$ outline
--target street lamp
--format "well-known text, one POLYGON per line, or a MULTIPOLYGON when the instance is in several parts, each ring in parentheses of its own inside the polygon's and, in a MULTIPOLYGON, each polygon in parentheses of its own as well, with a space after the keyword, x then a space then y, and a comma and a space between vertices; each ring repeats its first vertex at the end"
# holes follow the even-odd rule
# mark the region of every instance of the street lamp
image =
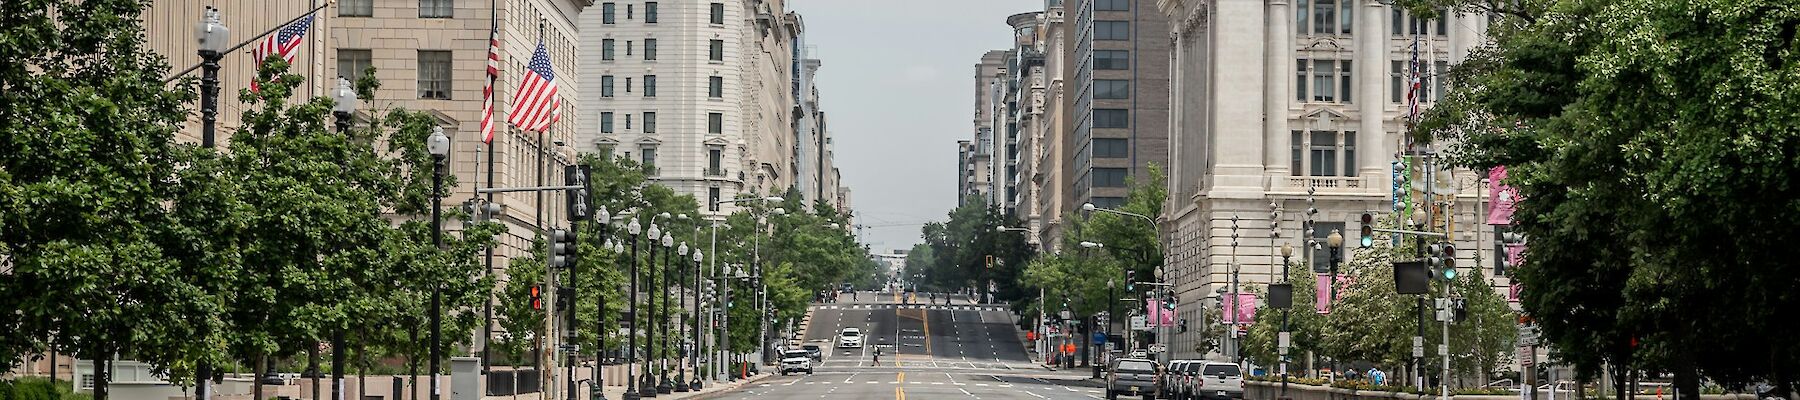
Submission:
MULTIPOLYGON (((203 125, 202 132, 202 147, 211 148, 215 146, 216 119, 218 108, 220 59, 224 56, 224 52, 230 45, 230 29, 220 22, 219 10, 208 5, 195 31, 199 49, 198 54, 202 59, 201 100, 201 109, 203 125)), ((204 389, 208 386, 202 384, 197 391, 197 397, 203 399, 209 398, 204 389)))
MULTIPOLYGON (((1327 244, 1330 250, 1329 259, 1329 267, 1331 278, 1329 289, 1328 304, 1335 312, 1336 300, 1336 292, 1338 284, 1338 269, 1341 259, 1341 251, 1343 243, 1343 237, 1337 229, 1333 229, 1329 234, 1327 238, 1327 244)), ((1333 357, 1333 365, 1340 365, 1336 357, 1333 357)), ((1342 370, 1338 367, 1334 366, 1334 373, 1342 370)))
MULTIPOLYGON (((658 394, 655 379, 650 370, 656 363, 652 360, 657 356, 655 343, 655 317, 653 315, 644 321, 650 325, 644 328, 647 353, 644 366, 645 372, 641 378, 642 382, 638 388, 640 397, 653 398, 658 394)), ((657 242, 663 232, 653 221, 647 229, 649 254, 647 258, 648 264, 648 269, 644 278, 646 286, 654 286, 656 266, 657 242)), ((646 309, 654 315, 655 310, 656 296, 652 294, 647 297, 646 309)), ((652 216, 652 221, 659 215, 652 216)))
POLYGON ((1278 349, 1281 362, 1282 388, 1282 396, 1286 396, 1288 360, 1287 354, 1290 340, 1288 322, 1289 314, 1292 307, 1291 298, 1292 294, 1291 285, 1288 281, 1289 267, 1289 260, 1293 253, 1292 243, 1283 243, 1280 252, 1282 257, 1283 271, 1282 282, 1290 286, 1289 292, 1290 302, 1283 310, 1281 330, 1278 339, 1278 349))
POLYGON ((333 114, 336 119, 336 127, 341 134, 347 132, 352 123, 352 116, 359 106, 359 100, 348 79, 340 77, 338 81, 338 86, 333 91, 333 97, 335 101, 333 108, 333 114))
MULTIPOLYGON (((668 345, 668 313, 669 303, 671 299, 667 297, 669 291, 672 287, 669 280, 675 267, 671 260, 674 252, 673 239, 668 230, 665 230, 661 238, 661 243, 664 248, 664 263, 660 272, 663 280, 661 294, 661 311, 655 327, 660 331, 662 353, 669 353, 670 349, 668 345)), ((656 392, 660 394, 672 394, 673 386, 668 374, 669 360, 665 354, 659 361, 659 371, 660 381, 656 387, 656 392)))
MULTIPOLYGON (((1162 248, 1159 229, 1154 219, 1145 215, 1119 210, 1097 207, 1091 203, 1084 203, 1081 208, 1085 211, 1096 211, 1118 215, 1135 217, 1145 222, 1151 230, 1153 235, 1158 237, 1154 244, 1159 256, 1162 248)), ((1162 281, 1167 274, 1166 263, 1157 263, 1157 271, 1155 271, 1155 281, 1161 288, 1162 281)), ((1167 326, 1158 319, 1156 326, 1156 339, 1158 343, 1165 342, 1167 336, 1164 331, 1167 326)), ((1165 350, 1157 358, 1166 365, 1169 361, 1170 352, 1165 350)), ((1157 262, 1154 260, 1145 260, 1145 262, 1157 262)))
MULTIPOLYGON (((595 323, 596 327, 595 358, 590 370, 592 378, 589 388, 593 400, 605 400, 602 388, 604 383, 600 360, 603 354, 605 342, 605 319, 603 314, 606 308, 604 294, 594 296, 597 300, 595 323)), ((608 226, 612 224, 612 215, 605 206, 599 206, 594 218, 599 224, 598 231, 599 241, 603 243, 603 248, 610 249, 614 246, 613 240, 608 237, 608 226)), ((575 397, 575 393, 570 393, 571 397, 575 397)), ((571 320, 571 326, 576 325, 571 320)))
MULTIPOLYGON (((693 285, 690 290, 693 294, 693 307, 690 332, 692 337, 691 348, 684 352, 688 363, 695 373, 691 382, 687 384, 688 388, 696 391, 702 389, 701 375, 698 369, 701 343, 700 325, 702 317, 701 304, 701 268, 704 257, 702 252, 696 247, 693 254, 693 285)), ((685 381, 685 369, 682 373, 685 381)))
MULTIPOLYGON (((432 240, 435 248, 442 252, 442 226, 441 218, 442 182, 447 158, 449 154, 449 140, 440 127, 434 126, 427 142, 427 149, 434 161, 431 219, 432 225, 432 240)), ((432 282, 432 307, 429 314, 431 325, 429 365, 430 371, 430 400, 440 400, 439 375, 439 362, 441 355, 441 313, 442 291, 440 282, 432 282)))
POLYGON ((635 365, 637 361, 637 350, 636 341, 639 316, 637 309, 637 299, 639 276, 637 265, 637 240, 641 231, 641 227, 637 218, 633 217, 628 223, 627 232, 630 236, 628 240, 630 251, 630 274, 631 278, 628 308, 629 320, 626 324, 628 340, 627 349, 627 389, 621 397, 625 400, 636 400, 642 397, 638 390, 635 365))
MULTIPOLYGON (((678 376, 673 387, 673 392, 688 392, 685 376, 685 366, 686 352, 677 339, 676 360, 678 376)), ((689 247, 685 241, 680 243, 676 251, 684 260, 689 254, 689 247)), ((682 264, 671 264, 670 273, 665 276, 665 280, 671 275, 685 274, 685 269, 676 266, 682 264)), ((685 337, 685 333, 681 331, 686 327, 685 321, 678 321, 677 328, 677 336, 685 337)), ((677 313, 685 311, 685 304, 677 306, 677 313)), ((681 300, 680 293, 675 293, 676 300, 681 300)), ((667 336, 665 331, 665 344, 667 336)), ((680 282, 679 277, 676 282, 680 282)))

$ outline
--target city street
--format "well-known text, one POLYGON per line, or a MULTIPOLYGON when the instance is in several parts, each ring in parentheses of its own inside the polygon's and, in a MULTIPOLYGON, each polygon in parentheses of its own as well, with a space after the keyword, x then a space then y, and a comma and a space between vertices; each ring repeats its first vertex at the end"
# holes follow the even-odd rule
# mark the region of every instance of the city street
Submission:
POLYGON ((812 321, 804 336, 804 343, 820 345, 828 350, 812 375, 775 377, 734 392, 722 393, 715 398, 732 399, 900 399, 913 398, 1034 399, 1086 399, 1103 397, 1096 383, 1085 379, 1087 371, 1051 371, 1031 361, 1013 317, 1003 306, 971 304, 965 297, 953 296, 946 305, 941 294, 937 304, 917 304, 930 298, 922 295, 912 304, 902 304, 890 293, 857 295, 862 302, 852 302, 847 294, 837 303, 812 305, 812 321), (861 348, 836 348, 837 332, 852 327, 864 330, 868 345, 861 348), (879 366, 874 357, 876 347, 883 349, 879 366))

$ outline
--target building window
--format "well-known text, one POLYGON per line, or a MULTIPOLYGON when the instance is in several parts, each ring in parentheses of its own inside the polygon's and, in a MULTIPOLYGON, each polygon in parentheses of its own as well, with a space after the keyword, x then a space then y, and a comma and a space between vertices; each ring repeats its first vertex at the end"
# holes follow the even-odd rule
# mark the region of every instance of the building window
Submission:
POLYGON ((1129 11, 1129 0, 1096 0, 1094 3, 1094 9, 1097 11, 1129 11))
POLYGON ((1092 143, 1093 147, 1093 158, 1124 158, 1129 157, 1129 143, 1127 139, 1113 138, 1095 138, 1092 143))
POLYGON ((1309 131, 1293 130, 1290 136, 1290 176, 1313 176, 1320 177, 1343 176, 1355 176, 1357 167, 1355 142, 1356 138, 1356 131, 1309 131))
POLYGON ((1124 50, 1095 50, 1093 54, 1094 61, 1094 65, 1093 69, 1100 70, 1122 70, 1130 68, 1128 55, 1128 51, 1124 50))
POLYGON ((419 0, 419 18, 449 18, 453 17, 454 0, 419 0))
POLYGON ((616 7, 615 3, 610 2, 602 3, 602 14, 603 24, 616 24, 616 7))
POLYGON ((1093 114, 1093 128, 1129 128, 1129 110, 1123 109, 1094 109, 1093 114))
POLYGON ((723 77, 719 76, 710 76, 708 83, 709 97, 714 98, 722 98, 723 92, 723 77))
POLYGON ((708 115, 708 134, 722 134, 724 122, 722 113, 714 112, 710 112, 708 115))
POLYGON ((643 91, 644 97, 656 97, 656 75, 645 75, 643 78, 643 91))
POLYGON ((632 129, 632 115, 628 113, 624 115, 624 129, 628 131, 632 129))
POLYGON ((1092 168, 1092 175, 1093 182, 1092 187, 1126 187, 1126 178, 1129 174, 1128 170, 1124 168, 1092 168))
POLYGON ((710 23, 716 25, 724 25, 725 13, 724 4, 715 2, 710 4, 710 23))
POLYGON ((723 176, 724 174, 722 162, 723 148, 715 146, 709 146, 707 155, 708 159, 707 176, 723 176))
POLYGON ((630 20, 635 18, 635 4, 626 4, 626 20, 630 20))
POLYGON ((420 50, 418 54, 418 77, 419 97, 423 99, 450 99, 451 87, 451 69, 452 59, 450 51, 442 51, 420 50))
POLYGON ((717 187, 710 187, 708 190, 708 207, 709 211, 714 212, 720 211, 721 195, 721 189, 717 187))
POLYGON ((600 159, 604 161, 612 161, 615 154, 616 145, 606 144, 598 145, 600 159))
POLYGON ((709 41, 709 60, 714 61, 724 61, 724 41, 719 39, 713 39, 709 41))
POLYGON ((642 118, 643 133, 657 133, 656 122, 657 113, 656 112, 644 112, 642 118))
POLYGON ((1391 35, 1399 36, 1406 35, 1424 35, 1447 36, 1448 26, 1447 20, 1448 10, 1442 9, 1436 10, 1440 18, 1426 19, 1418 18, 1411 13, 1396 8, 1391 13, 1391 35))
POLYGON ((344 0, 339 3, 338 8, 338 16, 343 17, 368 17, 372 16, 373 4, 373 0, 344 0))
POLYGON ((652 171, 651 174, 653 174, 657 165, 656 162, 656 147, 642 147, 640 150, 641 162, 642 166, 646 167, 648 171, 652 171))
POLYGON ((651 24, 658 23, 659 12, 658 2, 645 2, 645 16, 644 21, 651 24))
POLYGON ((615 59, 615 39, 603 39, 601 52, 602 60, 610 61, 615 59))
POLYGON ((1094 40, 1129 40, 1130 36, 1128 21, 1094 21, 1094 40))
POLYGON ((1410 75, 1406 68, 1407 63, 1402 61, 1390 61, 1390 67, 1392 72, 1390 74, 1390 101, 1397 104, 1404 102, 1404 94, 1406 87, 1405 82, 1410 80, 1410 75))
POLYGON ((633 54, 633 42, 629 40, 625 41, 626 45, 625 50, 625 56, 629 56, 633 54))
POLYGON ((1437 61, 1433 63, 1431 80, 1432 82, 1432 87, 1431 91, 1434 99, 1439 99, 1447 93, 1445 90, 1445 84, 1448 79, 1447 77, 1448 67, 1447 61, 1437 61))
POLYGON ((614 77, 610 75, 605 75, 601 77, 601 96, 605 98, 614 97, 614 77))
POLYGON ((1350 60, 1317 60, 1297 59, 1297 99, 1304 102, 1351 103, 1352 64, 1350 60), (1311 84, 1307 83, 1310 76, 1311 84))
POLYGON ((623 88, 625 93, 631 93, 632 89, 632 78, 626 77, 624 80, 623 88))
POLYGON ((372 54, 371 50, 363 49, 339 49, 337 52, 337 60, 338 76, 354 81, 363 75, 372 64, 372 54))
POLYGON ((644 41, 644 60, 652 61, 657 59, 657 48, 658 40, 653 38, 646 38, 644 41))
POLYGON ((614 133, 614 112, 602 112, 600 120, 600 131, 603 133, 614 133))
POLYGON ((1108 80, 1098 79, 1093 81, 1093 99, 1125 99, 1129 98, 1129 80, 1108 80))

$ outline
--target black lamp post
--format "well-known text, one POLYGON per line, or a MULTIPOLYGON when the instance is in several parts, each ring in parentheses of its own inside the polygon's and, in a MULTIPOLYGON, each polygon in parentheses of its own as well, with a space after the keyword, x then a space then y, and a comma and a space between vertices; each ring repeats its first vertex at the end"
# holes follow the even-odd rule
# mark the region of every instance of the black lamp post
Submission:
MULTIPOLYGON (((340 77, 337 87, 333 95, 336 102, 333 108, 336 126, 339 132, 347 136, 352 123, 352 117, 359 105, 359 100, 347 79, 340 77)), ((334 328, 331 337, 332 361, 332 399, 343 399, 342 392, 344 388, 344 366, 347 361, 345 344, 344 331, 342 327, 334 328)))
MULTIPOLYGON (((685 338, 685 332, 681 331, 687 326, 682 318, 677 320, 676 347, 676 367, 678 375, 672 388, 674 392, 685 392, 689 391, 685 376, 685 367, 686 351, 685 347, 679 343, 681 338, 685 338)), ((671 275, 677 275, 676 282, 681 282, 686 272, 685 268, 676 267, 685 263, 679 263, 670 265, 671 275)), ((681 242, 678 247, 677 253, 685 259, 689 253, 687 242, 681 242)), ((674 291, 676 300, 685 302, 678 291, 674 291)), ((678 313, 684 312, 685 304, 676 306, 678 313)))
MULTIPOLYGON (((205 12, 202 21, 196 25, 196 33, 200 50, 198 54, 202 59, 201 99, 202 129, 202 147, 211 148, 215 146, 216 119, 218 104, 220 60, 224 57, 224 50, 230 46, 230 30, 220 22, 219 10, 208 6, 205 12)), ((197 388, 197 397, 201 399, 209 399, 209 393, 204 393, 207 387, 203 384, 197 388)), ((202 364, 201 371, 210 370, 208 366, 202 364)))
MULTIPOLYGON (((645 373, 641 378, 638 394, 645 398, 654 398, 658 393, 654 376, 649 370, 656 364, 653 360, 657 357, 655 342, 655 315, 645 319, 646 322, 652 324, 645 328, 647 356, 645 360, 645 373)), ((656 266, 657 240, 662 233, 660 228, 652 221, 647 232, 649 240, 646 247, 651 251, 647 258, 649 270, 645 276, 646 286, 654 286, 656 266)), ((657 295, 647 295, 647 310, 654 315, 657 295)))
MULTIPOLYGON (((432 239, 435 249, 443 250, 441 218, 442 182, 450 145, 449 140, 441 128, 434 126, 426 147, 434 159, 432 201, 432 239)), ((441 395, 439 385, 439 364, 441 356, 441 314, 442 300, 441 285, 437 282, 432 282, 432 303, 429 315, 431 326, 429 358, 430 378, 430 400, 439 400, 441 395)))
MULTIPOLYGON (((1335 309, 1336 305, 1336 292, 1338 284, 1338 267, 1341 261, 1341 253, 1343 242, 1343 236, 1334 228, 1327 237, 1327 243, 1330 250, 1329 259, 1329 266, 1331 278, 1328 300, 1331 308, 1335 309)), ((1341 363, 1334 356, 1333 361, 1334 367, 1332 372, 1342 374, 1341 363)))
POLYGON ((628 306, 627 333, 627 389, 621 397, 625 400, 637 400, 641 397, 638 392, 635 365, 637 361, 636 331, 638 326, 637 296, 639 275, 637 265, 637 241, 641 226, 634 216, 627 225, 627 233, 629 234, 628 245, 630 249, 630 273, 631 277, 628 306))
POLYGON ((689 364, 695 374, 688 388, 698 392, 702 387, 701 373, 698 369, 701 355, 706 353, 701 352, 701 321, 703 313, 701 296, 702 290, 701 270, 703 258, 703 252, 697 249, 693 253, 693 286, 691 286, 693 294, 693 315, 691 322, 692 349, 688 353, 689 364))
MULTIPOLYGON (((590 397, 594 400, 605 400, 603 393, 603 376, 601 369, 601 360, 603 356, 605 340, 604 316, 605 306, 603 293, 596 296, 597 302, 595 323, 596 327, 596 333, 594 351, 595 357, 591 366, 590 397)), ((611 223, 612 216, 606 207, 600 206, 594 218, 599 225, 597 229, 599 237, 598 242, 603 243, 603 248, 610 250, 614 244, 608 238, 608 227, 611 223)))
POLYGON ((1288 307, 1283 308, 1281 327, 1278 339, 1278 350, 1281 363, 1281 377, 1282 381, 1281 394, 1285 399, 1288 382, 1288 356, 1289 328, 1288 324, 1291 305, 1291 285, 1288 281, 1289 271, 1289 261, 1293 251, 1291 244, 1285 243, 1281 246, 1281 252, 1283 267, 1282 283, 1290 285, 1289 294, 1290 298, 1288 307))
POLYGON ((672 236, 665 230, 661 239, 661 243, 664 248, 664 263, 661 271, 662 283, 662 289, 657 297, 661 297, 661 308, 656 326, 659 331, 660 341, 660 348, 664 354, 659 363, 659 381, 656 387, 656 392, 660 394, 670 394, 673 390, 673 385, 668 374, 669 362, 668 355, 670 351, 668 329, 668 312, 670 299, 667 292, 671 289, 670 277, 676 268, 672 261, 674 250, 672 236))

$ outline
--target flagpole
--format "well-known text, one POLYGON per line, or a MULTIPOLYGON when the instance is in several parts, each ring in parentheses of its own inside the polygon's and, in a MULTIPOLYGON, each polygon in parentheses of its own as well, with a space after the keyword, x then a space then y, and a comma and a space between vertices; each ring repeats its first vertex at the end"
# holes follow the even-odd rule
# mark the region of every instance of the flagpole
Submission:
MULTIPOLYGON (((491 370, 491 344, 493 333, 493 319, 494 296, 491 294, 484 305, 484 328, 482 344, 481 363, 484 376, 491 370)), ((486 182, 488 188, 495 187, 495 148, 491 137, 494 124, 498 122, 493 115, 487 115, 488 130, 481 133, 486 146, 486 182)), ((497 98, 499 93, 499 80, 497 74, 489 84, 489 96, 490 112, 497 114, 499 110, 497 98)), ((490 4, 490 48, 497 38, 497 0, 492 0, 490 4)), ((484 274, 493 274, 495 245, 486 246, 484 258, 485 266, 484 274)), ((486 204, 494 204, 495 193, 489 191, 486 198, 486 204)), ((475 187, 482 187, 478 181, 475 187)))
MULTIPOLYGON (((330 1, 324 4, 317 6, 306 12, 259 34, 251 37, 240 43, 221 52, 221 54, 225 54, 233 52, 247 45, 288 26, 332 4, 330 1)), ((202 64, 195 64, 167 77, 163 79, 162 84, 166 84, 199 68, 202 64)))

